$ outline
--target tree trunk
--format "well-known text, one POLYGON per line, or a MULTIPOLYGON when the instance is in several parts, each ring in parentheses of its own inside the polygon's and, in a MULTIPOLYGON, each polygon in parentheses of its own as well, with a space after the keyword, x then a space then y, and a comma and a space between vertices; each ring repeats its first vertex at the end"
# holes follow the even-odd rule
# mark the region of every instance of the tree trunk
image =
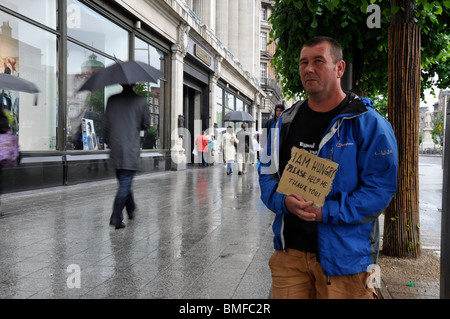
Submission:
MULTIPOLYGON (((390 256, 403 257, 419 257, 421 251, 420 247, 419 192, 418 152, 419 142, 419 114, 420 92, 420 27, 414 24, 407 23, 408 19, 404 18, 404 23, 399 23, 398 19, 393 19, 394 23, 389 27, 388 78, 388 118, 392 125, 397 138, 399 167, 398 172, 398 186, 397 191, 385 212, 385 216, 383 240, 383 253, 390 256)), ((401 1, 400 5, 405 6, 405 1, 401 1)))

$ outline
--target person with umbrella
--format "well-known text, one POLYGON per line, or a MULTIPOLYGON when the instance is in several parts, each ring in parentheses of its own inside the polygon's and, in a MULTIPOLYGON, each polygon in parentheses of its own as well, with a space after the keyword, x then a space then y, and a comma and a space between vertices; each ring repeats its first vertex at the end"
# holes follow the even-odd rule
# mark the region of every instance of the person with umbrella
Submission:
POLYGON ((109 223, 117 229, 127 226, 123 223, 123 208, 127 209, 129 219, 134 219, 136 207, 132 191, 132 181, 136 173, 141 168, 140 151, 141 141, 140 134, 141 130, 147 131, 150 125, 150 114, 146 98, 138 95, 133 91, 136 82, 157 82, 163 76, 162 72, 148 64, 138 61, 126 61, 116 63, 91 75, 89 79, 82 85, 78 91, 100 89, 113 84, 119 84, 123 86, 123 92, 112 96, 108 99, 103 124, 104 138, 105 142, 111 150, 110 155, 110 162, 116 170, 116 174, 119 184, 118 190, 114 201, 112 214, 109 223))
POLYGON ((253 151, 253 144, 250 140, 252 135, 247 131, 247 124, 242 122, 241 129, 237 134, 239 142, 237 149, 238 172, 238 175, 245 174, 247 171, 247 166, 249 159, 249 155, 250 151, 253 151))
POLYGON ((110 160, 116 171, 116 175, 119 185, 115 198, 113 206, 113 211, 109 223, 117 229, 125 227, 122 210, 126 207, 129 219, 134 219, 136 206, 132 191, 132 180, 141 165, 140 156, 140 131, 143 130, 147 131, 150 125, 150 115, 146 99, 136 94, 133 89, 133 85, 122 85, 124 90, 120 93, 112 96, 108 99, 103 125, 105 142, 111 150, 110 155, 110 160))

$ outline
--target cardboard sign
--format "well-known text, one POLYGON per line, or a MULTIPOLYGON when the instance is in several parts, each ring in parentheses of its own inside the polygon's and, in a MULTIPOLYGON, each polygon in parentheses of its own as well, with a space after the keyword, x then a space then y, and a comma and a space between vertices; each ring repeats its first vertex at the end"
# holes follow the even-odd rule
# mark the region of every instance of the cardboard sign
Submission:
POLYGON ((333 181, 339 165, 331 160, 324 159, 296 147, 293 147, 291 151, 291 158, 285 168, 278 186, 277 192, 287 195, 297 194, 307 201, 313 201, 315 207, 322 207, 326 196, 330 192, 333 181))

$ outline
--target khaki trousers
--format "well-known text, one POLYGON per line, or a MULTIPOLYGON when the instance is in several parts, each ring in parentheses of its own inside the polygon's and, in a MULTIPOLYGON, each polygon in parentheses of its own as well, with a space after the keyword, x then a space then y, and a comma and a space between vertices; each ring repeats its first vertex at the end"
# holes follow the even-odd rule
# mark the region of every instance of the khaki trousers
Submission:
POLYGON ((323 272, 320 262, 317 262, 315 253, 302 252, 294 249, 287 249, 284 251, 275 251, 270 259, 269 264, 272 274, 272 286, 271 299, 376 299, 377 297, 373 284, 374 276, 371 276, 374 272, 362 272, 354 275, 338 276, 331 276, 328 281, 327 277, 323 272), (372 280, 370 287, 366 284, 372 280))

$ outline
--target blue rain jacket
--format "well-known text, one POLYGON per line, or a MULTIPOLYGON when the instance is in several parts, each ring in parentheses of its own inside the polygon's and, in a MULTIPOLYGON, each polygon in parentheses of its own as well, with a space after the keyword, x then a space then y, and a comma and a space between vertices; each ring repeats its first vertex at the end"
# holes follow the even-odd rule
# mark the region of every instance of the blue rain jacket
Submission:
MULTIPOLYGON (((371 264, 376 264, 379 250, 379 234, 378 217, 389 203, 397 188, 397 171, 398 167, 396 139, 391 124, 375 111, 371 100, 350 94, 350 103, 333 119, 321 141, 318 155, 340 164, 331 188, 322 208, 323 221, 318 222, 318 255, 324 272, 327 276, 348 275, 366 271, 371 264)), ((279 169, 279 152, 291 152, 282 147, 293 120, 299 109, 306 106, 305 101, 300 101, 282 113, 281 117, 271 128, 258 168, 262 202, 276 215, 273 224, 275 250, 285 249, 283 234, 284 216, 289 213, 284 204, 286 195, 276 192, 282 173, 279 169)))

